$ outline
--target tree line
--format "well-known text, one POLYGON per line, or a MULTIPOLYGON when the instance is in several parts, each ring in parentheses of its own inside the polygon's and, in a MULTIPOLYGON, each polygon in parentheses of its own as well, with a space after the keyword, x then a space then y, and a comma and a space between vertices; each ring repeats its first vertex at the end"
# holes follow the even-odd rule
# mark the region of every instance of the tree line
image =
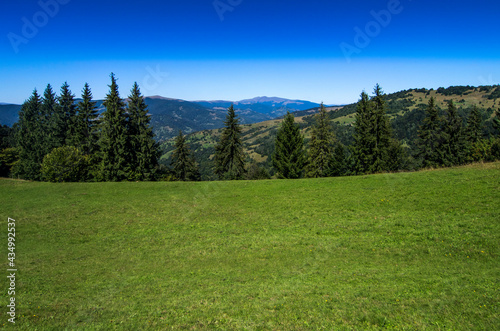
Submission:
MULTIPOLYGON (((103 105, 105 109, 100 116, 87 83, 83 88, 81 100, 77 103, 66 82, 57 97, 49 84, 42 97, 35 91, 22 106, 18 121, 12 129, 1 127, 0 176, 9 172, 14 177, 33 180, 62 181, 124 181, 172 180, 193 181, 201 180, 199 167, 181 130, 176 138, 169 168, 159 164, 160 148, 154 139, 146 104, 138 86, 135 82, 126 101, 120 98, 116 77, 111 73, 111 83, 103 105)), ((333 125, 323 104, 315 116, 308 145, 292 113, 285 116, 275 138, 271 161, 278 178, 310 178, 355 175, 458 165, 476 161, 500 159, 500 110, 496 111, 493 121, 497 138, 483 138, 482 114, 477 107, 473 107, 465 122, 458 114, 454 102, 450 101, 444 114, 440 113, 434 98, 430 99, 418 129, 418 137, 415 142, 416 152, 410 151, 408 146, 396 139, 388 113, 385 95, 377 83, 372 96, 362 92, 356 108, 351 144, 345 146, 336 135, 346 135, 333 125)), ((231 104, 215 151, 213 170, 219 180, 258 179, 270 178, 270 174, 255 161, 248 165, 243 147, 239 120, 231 104)))
MULTIPOLYGON (((271 156, 272 164, 278 178, 310 178, 367 174, 452 166, 481 161, 500 160, 500 109, 496 111, 492 121, 496 132, 496 137, 483 137, 483 125, 481 111, 475 106, 471 110, 465 123, 458 114, 454 101, 449 101, 447 110, 441 115, 436 105, 435 99, 431 98, 425 111, 425 115, 419 126, 415 152, 410 153, 409 148, 395 137, 389 116, 384 93, 377 83, 371 97, 363 91, 357 104, 354 124, 353 143, 348 146, 343 145, 338 139, 325 107, 321 104, 320 111, 315 115, 310 140, 307 145, 293 114, 287 113, 277 133, 274 144, 274 151, 271 156)), ((263 168, 259 169, 255 162, 245 167, 241 131, 232 106, 229 110, 222 135, 215 149, 215 173, 219 179, 258 179, 270 177, 263 168)))

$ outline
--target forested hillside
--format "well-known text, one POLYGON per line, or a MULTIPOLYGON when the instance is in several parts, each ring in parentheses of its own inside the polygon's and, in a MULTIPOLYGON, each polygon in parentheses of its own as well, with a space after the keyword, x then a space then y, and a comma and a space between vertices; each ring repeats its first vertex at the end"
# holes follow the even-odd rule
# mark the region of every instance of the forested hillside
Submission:
MULTIPOLYGON (((467 122, 467 118, 474 106, 479 108, 482 119, 482 137, 488 138, 496 133, 492 119, 496 110, 500 107, 500 85, 475 87, 467 86, 458 86, 433 90, 424 88, 407 90, 385 95, 387 114, 390 119, 394 135, 403 145, 410 159, 410 163, 417 163, 415 159, 417 150, 416 145, 419 129, 425 116, 425 111, 431 98, 434 98, 440 115, 443 116, 449 102, 453 100, 464 127, 467 122)), ((271 162, 276 134, 281 123, 279 119, 254 124, 242 126, 242 137, 247 164, 255 163, 266 170, 271 175, 275 174, 271 162)), ((196 132, 185 137, 200 167, 203 180, 214 179, 212 159, 214 154, 214 147, 220 136, 221 129, 196 132)), ((357 103, 341 107, 327 107, 328 115, 337 141, 346 147, 352 146, 353 140, 355 115, 357 111, 357 103)), ((309 142, 312 126, 314 122, 314 115, 318 110, 317 108, 295 113, 295 120, 298 124, 305 138, 305 146, 309 142)), ((163 156, 160 161, 168 166, 175 142, 171 140, 162 145, 163 156)), ((415 164, 408 164, 409 168, 414 168, 415 164)))

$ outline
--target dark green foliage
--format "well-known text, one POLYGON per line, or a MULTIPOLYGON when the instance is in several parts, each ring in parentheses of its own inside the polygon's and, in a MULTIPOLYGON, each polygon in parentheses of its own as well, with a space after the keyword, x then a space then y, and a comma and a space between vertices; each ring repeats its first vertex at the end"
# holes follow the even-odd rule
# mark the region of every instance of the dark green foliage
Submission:
POLYGON ((188 144, 186 143, 185 136, 183 136, 182 131, 179 131, 179 135, 176 137, 175 144, 175 149, 173 153, 171 164, 174 176, 176 180, 187 181, 197 181, 201 180, 200 174, 196 162, 190 151, 188 144))
POLYGON ((47 154, 55 148, 63 146, 65 142, 66 132, 61 132, 61 129, 65 131, 64 124, 64 119, 60 120, 59 121, 62 108, 60 107, 55 93, 54 93, 50 84, 48 84, 44 92, 44 95, 41 102, 40 116, 38 121, 41 129, 40 140, 40 145, 42 149, 43 156, 47 154))
POLYGON ((497 132, 497 136, 500 136, 500 107, 499 109, 495 111, 495 117, 493 119, 493 126, 497 132))
POLYGON ((0 125, 0 151, 6 148, 13 147, 12 144, 11 139, 10 139, 13 134, 13 129, 5 125, 0 125))
POLYGON ((129 97, 129 102, 127 107, 128 115, 128 146, 129 164, 130 162, 128 177, 129 180, 154 180, 155 169, 158 167, 159 147, 154 138, 153 130, 150 124, 150 118, 148 114, 147 106, 141 93, 138 84, 135 82, 129 97))
POLYGON ((75 138, 76 138, 79 129, 77 121, 77 107, 75 104, 74 96, 69 89, 69 85, 66 81, 61 88, 61 93, 58 99, 60 109, 58 110, 56 120, 58 124, 58 130, 60 138, 62 141, 61 146, 64 144, 72 146, 76 146, 77 142, 75 138))
POLYGON ((93 155, 98 149, 97 141, 98 143, 98 127, 99 123, 98 118, 98 112, 96 106, 96 102, 92 102, 92 94, 89 85, 86 83, 82 92, 82 101, 78 102, 77 109, 78 113, 74 122, 75 130, 73 137, 73 145, 79 148, 85 155, 93 155))
POLYGON ((422 167, 437 167, 443 165, 444 161, 443 139, 442 128, 443 119, 439 115, 439 111, 435 103, 435 98, 430 98, 426 111, 426 115, 420 127, 418 140, 419 156, 422 160, 422 167))
POLYGON ((491 100, 500 98, 500 86, 497 85, 495 90, 493 90, 493 91, 490 95, 486 96, 488 97, 486 98, 491 100))
POLYGON ((45 180, 52 182, 75 182, 85 180, 87 169, 87 157, 80 152, 76 147, 70 146, 65 146, 63 147, 55 148, 52 152, 46 155, 43 160, 41 168, 42 174, 45 180))
POLYGON ((315 124, 312 129, 312 133, 310 143, 308 163, 305 170, 305 175, 310 178, 327 177, 330 172, 330 164, 332 157, 333 146, 334 140, 334 136, 330 122, 323 104, 322 104, 319 113, 315 115, 315 124))
POLYGON ((479 141, 483 136, 482 129, 482 116, 480 111, 478 107, 474 106, 471 111, 468 118, 465 135, 469 143, 475 143, 479 141))
POLYGON ((19 160, 19 152, 17 148, 13 148, 9 147, 10 148, 5 148, 0 151, 0 177, 9 177, 13 168, 14 168, 16 164, 19 160))
POLYGON ((465 93, 474 89, 474 87, 468 86, 453 86, 446 88, 446 89, 442 87, 438 88, 436 92, 443 95, 448 96, 456 95, 460 95, 467 94, 465 93))
POLYGON ((329 175, 334 177, 339 176, 344 176, 348 174, 349 169, 346 149, 341 143, 337 143, 332 154, 332 159, 330 163, 330 171, 329 175))
POLYGON ((299 125, 295 123, 294 116, 287 111, 277 135, 275 142, 275 151, 272 158, 273 166, 277 171, 278 178, 287 178, 291 179, 300 178, 302 175, 304 167, 306 161, 304 147, 304 139, 300 131, 299 125))
POLYGON ((19 152, 19 161, 16 165, 13 170, 15 176, 25 179, 34 180, 41 180, 41 164, 45 155, 44 151, 46 148, 45 144, 46 130, 42 127, 41 108, 41 101, 40 97, 35 89, 32 95, 22 106, 19 116, 19 120, 16 127, 15 139, 19 152))
POLYGON ((443 123, 443 149, 444 157, 443 164, 446 166, 450 166, 462 164, 464 161, 465 156, 464 152, 465 148, 465 142, 462 125, 462 119, 458 115, 458 113, 453 101, 450 100, 443 123))
POLYGON ((106 108, 102 115, 102 122, 100 126, 101 133, 99 142, 101 159, 99 179, 106 181, 118 181, 125 180, 130 170, 130 158, 127 147, 127 118, 125 110, 125 104, 119 95, 118 86, 114 74, 111 74, 111 81, 110 90, 105 99, 104 104, 106 108))
POLYGON ((243 148, 241 138, 241 129, 239 124, 239 120, 235 114, 233 105, 231 105, 228 110, 228 114, 224 123, 225 125, 220 140, 215 148, 215 173, 220 179, 231 180, 244 179, 245 167, 243 148))
POLYGON ((354 142, 355 173, 361 174, 366 173, 374 173, 394 170, 395 166, 399 161, 391 159, 391 155, 397 154, 400 149, 399 144, 392 136, 391 125, 386 113, 385 97, 378 83, 374 90, 374 96, 370 100, 367 94, 363 92, 357 107, 356 120, 354 124, 355 129, 354 142))
POLYGON ((271 177, 265 168, 261 166, 254 160, 249 166, 247 170, 246 177, 247 180, 259 180, 270 179, 271 177))

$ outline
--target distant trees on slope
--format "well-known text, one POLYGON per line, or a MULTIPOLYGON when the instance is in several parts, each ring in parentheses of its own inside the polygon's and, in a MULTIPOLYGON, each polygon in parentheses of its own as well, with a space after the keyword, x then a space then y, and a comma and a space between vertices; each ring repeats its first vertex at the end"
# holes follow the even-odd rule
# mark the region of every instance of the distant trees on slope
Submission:
MULTIPOLYGON (((262 145, 259 139, 254 142, 260 152, 268 156, 276 177, 288 179, 354 175, 457 165, 473 162, 500 159, 500 110, 488 109, 487 115, 475 106, 467 112, 458 109, 453 101, 447 100, 447 109, 441 111, 432 95, 426 105, 417 105, 415 110, 408 112, 411 103, 406 92, 399 92, 400 100, 393 95, 388 99, 377 83, 371 96, 362 91, 357 105, 347 106, 334 114, 321 105, 319 112, 311 118, 305 117, 299 125, 292 114, 287 113, 277 131, 270 131, 275 143, 262 145), (351 116, 354 109, 354 122, 349 126, 332 122, 332 116, 351 116), (300 130, 305 127, 311 127, 310 138, 306 140, 300 130)), ((0 127, 0 176, 11 176, 33 180, 66 181, 122 181, 175 180, 188 181, 201 180, 200 168, 182 132, 177 136, 171 156, 170 168, 159 164, 160 150, 153 133, 147 107, 138 85, 134 84, 126 102, 120 97, 116 77, 111 73, 111 83, 103 105, 106 109, 99 115, 88 83, 84 86, 80 102, 76 103, 67 83, 63 84, 58 97, 49 84, 41 97, 36 90, 22 106, 18 121, 13 128, 0 127)), ((243 151, 242 129, 234 109, 231 105, 216 145, 211 171, 220 180, 259 179, 270 178, 270 169, 264 168, 243 151)), ((456 90, 466 94, 469 89, 462 88, 456 90)), ((203 157, 209 159, 210 153, 205 153, 203 157)), ((442 94, 449 91, 443 89, 438 91, 442 94)), ((208 168, 204 162, 204 172, 208 168)))

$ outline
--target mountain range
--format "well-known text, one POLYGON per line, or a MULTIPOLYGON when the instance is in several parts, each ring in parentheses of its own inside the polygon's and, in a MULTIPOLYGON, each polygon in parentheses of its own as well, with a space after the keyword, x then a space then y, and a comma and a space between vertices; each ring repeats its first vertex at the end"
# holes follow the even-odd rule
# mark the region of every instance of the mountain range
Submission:
MULTIPOLYGON (((257 97, 257 98, 238 101, 227 101, 223 100, 213 101, 197 101, 193 102, 159 96, 151 96, 145 98, 151 118, 151 122, 158 141, 162 142, 176 136, 180 130, 187 134, 198 131, 221 128, 225 119, 228 107, 233 104, 242 124, 252 124, 272 119, 284 115, 288 111, 292 112, 305 110, 318 107, 318 103, 300 100, 292 100, 281 98, 257 97)), ((0 103, 0 124, 11 126, 17 121, 21 105, 0 103)), ((103 100, 96 100, 99 112, 104 111, 103 100)))

